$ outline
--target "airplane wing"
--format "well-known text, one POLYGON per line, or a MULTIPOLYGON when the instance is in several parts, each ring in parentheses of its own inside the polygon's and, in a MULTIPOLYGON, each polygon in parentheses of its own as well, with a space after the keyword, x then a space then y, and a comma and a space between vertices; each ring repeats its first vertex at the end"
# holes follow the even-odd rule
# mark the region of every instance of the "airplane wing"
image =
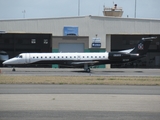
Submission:
POLYGON ((85 65, 83 64, 93 65, 97 63, 99 63, 99 61, 83 61, 81 62, 71 62, 72 65, 85 65))

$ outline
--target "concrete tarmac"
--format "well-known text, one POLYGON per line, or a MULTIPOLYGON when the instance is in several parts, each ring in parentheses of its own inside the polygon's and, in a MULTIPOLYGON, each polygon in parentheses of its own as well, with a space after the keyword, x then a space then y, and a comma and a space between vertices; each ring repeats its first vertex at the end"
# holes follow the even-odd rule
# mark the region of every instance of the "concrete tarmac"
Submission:
POLYGON ((0 68, 1 70, 1 74, 12 75, 30 75, 47 76, 79 76, 160 76, 160 69, 91 69, 91 71, 90 73, 86 73, 83 69, 61 69, 45 68, 16 68, 16 72, 15 70, 13 73, 12 68, 0 68))
POLYGON ((118 86, 84 85, 24 85, 0 85, 0 119, 5 120, 28 120, 32 119, 37 120, 41 120, 45 119, 50 120, 65 120, 63 119, 70 120, 98 120, 96 119, 103 120, 107 119, 112 120, 121 120, 125 119, 134 120, 151 120, 149 119, 160 120, 160 86, 118 86), (88 94, 84 94, 89 90, 88 94), (137 94, 139 90, 140 94, 137 94), (24 87, 24 91, 22 90, 24 87))
POLYGON ((127 95, 160 95, 160 86, 126 86, 122 85, 118 86, 114 85, 49 85, 35 84, 37 85, 30 84, 32 85, 24 84, 19 85, 13 84, 0 84, 0 94, 110 94, 127 95))
MULTIPOLYGON (((117 86, 95 85, 27 85, 23 84, 19 85, 8 85, 0 84, 0 120, 32 120, 30 119, 39 120, 65 120, 63 119, 70 120, 106 120, 106 119, 113 120, 160 120, 160 86, 117 86)), ((92 69, 91 73, 87 73, 82 70, 84 69, 61 69, 39 68, 16 68, 15 72, 12 71, 12 68, 1 68, 1 74, 13 76, 21 75, 20 76, 28 75, 33 76, 67 76, 160 76, 160 69, 92 69)))

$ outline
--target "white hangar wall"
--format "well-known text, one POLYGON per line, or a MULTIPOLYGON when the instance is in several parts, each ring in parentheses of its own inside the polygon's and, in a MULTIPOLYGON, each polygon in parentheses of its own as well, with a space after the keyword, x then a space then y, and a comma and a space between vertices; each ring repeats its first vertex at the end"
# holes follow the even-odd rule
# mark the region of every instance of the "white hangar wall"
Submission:
POLYGON ((85 16, 83 17, 75 17, 57 18, 53 18, 35 19, 31 19, 11 20, 0 20, 0 30, 13 33, 19 32, 26 33, 52 33, 53 36, 63 36, 63 30, 64 26, 77 26, 79 29, 79 36, 89 36, 89 48, 91 48, 92 40, 92 38, 98 37, 101 41, 101 48, 106 48, 108 52, 109 50, 110 52, 110 45, 111 35, 118 34, 132 34, 130 35, 139 34, 160 34, 160 20, 146 19, 123 18, 122 18, 93 16, 85 16))

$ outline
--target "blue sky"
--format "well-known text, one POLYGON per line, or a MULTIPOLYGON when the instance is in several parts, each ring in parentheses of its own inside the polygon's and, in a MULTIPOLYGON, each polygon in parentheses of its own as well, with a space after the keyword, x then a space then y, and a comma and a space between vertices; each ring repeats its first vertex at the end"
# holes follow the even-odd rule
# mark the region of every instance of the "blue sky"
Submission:
MULTIPOLYGON (((63 17, 67 17, 78 16, 78 0, 0 0, 0 20, 13 19, 23 19, 23 15, 22 11, 26 10, 25 14, 25 18, 27 19, 34 18, 46 18, 63 17)), ((86 16, 90 15, 97 16, 103 16, 102 12, 103 10, 103 5, 108 6, 106 7, 111 7, 113 6, 113 2, 117 4, 118 4, 119 7, 122 7, 124 12, 122 17, 127 17, 127 15, 131 18, 135 17, 134 16, 135 10, 135 0, 80 0, 80 16, 86 16)), ((160 0, 136 0, 137 2, 137 7, 136 17, 139 18, 147 18, 160 19, 160 0)))

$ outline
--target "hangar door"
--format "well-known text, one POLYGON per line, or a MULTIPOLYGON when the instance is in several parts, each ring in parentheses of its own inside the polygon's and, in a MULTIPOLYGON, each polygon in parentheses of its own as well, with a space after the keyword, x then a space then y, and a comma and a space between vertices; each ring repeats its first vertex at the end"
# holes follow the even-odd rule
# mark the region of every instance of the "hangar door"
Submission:
POLYGON ((111 51, 119 51, 127 49, 134 48, 142 38, 153 37, 157 36, 156 37, 158 38, 152 41, 148 51, 146 55, 146 57, 144 57, 135 61, 130 62, 121 64, 111 64, 111 67, 114 68, 159 68, 160 66, 160 43, 159 45, 160 41, 160 36, 158 35, 112 35, 111 38, 111 51))
POLYGON ((84 44, 82 43, 60 43, 59 46, 59 52, 84 52, 84 44))

